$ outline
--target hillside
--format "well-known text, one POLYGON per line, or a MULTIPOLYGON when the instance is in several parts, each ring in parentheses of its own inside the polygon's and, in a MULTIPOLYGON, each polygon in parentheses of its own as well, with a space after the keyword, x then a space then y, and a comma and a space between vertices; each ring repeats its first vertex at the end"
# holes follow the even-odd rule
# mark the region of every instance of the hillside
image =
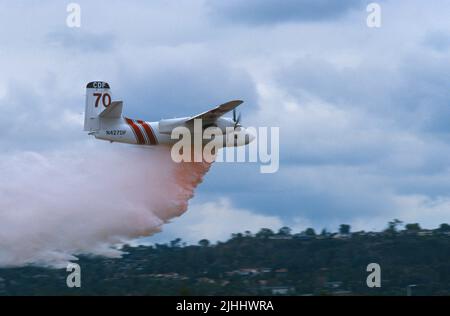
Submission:
POLYGON ((0 269, 0 295, 288 295, 405 295, 409 284, 413 295, 450 295, 450 239, 449 226, 444 224, 437 230, 423 230, 416 224, 409 225, 406 230, 396 232, 395 225, 381 233, 349 232, 350 227, 342 224, 340 233, 331 234, 324 232, 318 236, 311 229, 299 234, 292 234, 288 228, 282 228, 277 234, 265 228, 255 235, 250 233, 234 234, 228 241, 212 245, 206 240, 199 241, 199 245, 185 245, 178 239, 168 244, 123 248, 128 253, 121 258, 83 257, 77 262, 81 267, 82 288, 67 288, 66 283, 67 272, 63 269, 58 270, 34 267, 0 269), (381 288, 368 288, 366 284, 366 266, 373 262, 381 265, 381 288))

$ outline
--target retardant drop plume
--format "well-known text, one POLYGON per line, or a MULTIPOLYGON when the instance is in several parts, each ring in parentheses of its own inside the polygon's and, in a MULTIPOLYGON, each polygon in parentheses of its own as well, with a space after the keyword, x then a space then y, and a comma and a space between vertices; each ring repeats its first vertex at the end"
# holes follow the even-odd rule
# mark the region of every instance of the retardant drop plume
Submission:
POLYGON ((139 148, 125 145, 111 146, 103 146, 97 147, 84 147, 67 151, 42 154, 28 152, 0 157, 0 266, 17 266, 31 264, 62 267, 79 254, 90 254, 108 256, 120 256, 121 252, 115 247, 141 236, 148 236, 159 231, 162 224, 186 211, 189 199, 193 197, 194 190, 210 167, 208 163, 188 163, 176 164, 171 160, 169 148, 139 148))

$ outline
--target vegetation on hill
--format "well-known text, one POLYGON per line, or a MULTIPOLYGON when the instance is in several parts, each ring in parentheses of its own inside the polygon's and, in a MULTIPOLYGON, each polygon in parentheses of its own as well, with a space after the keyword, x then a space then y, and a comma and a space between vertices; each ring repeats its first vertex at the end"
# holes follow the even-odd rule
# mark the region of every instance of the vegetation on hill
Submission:
POLYGON ((254 234, 249 232, 233 234, 228 241, 212 244, 207 240, 200 240, 198 245, 185 245, 180 238, 166 244, 158 244, 151 246, 127 247, 123 249, 127 254, 120 258, 108 258, 83 256, 77 262, 81 268, 81 288, 68 288, 65 281, 69 273, 64 269, 51 269, 35 267, 7 268, 0 269, 0 295, 312 295, 406 295, 408 288, 413 295, 450 295, 450 227, 447 223, 434 230, 422 230, 418 224, 406 224, 404 230, 398 230, 401 221, 395 220, 388 224, 388 228, 382 232, 351 232, 350 225, 341 225, 338 233, 329 233, 324 230, 319 234, 310 228, 301 233, 293 234, 289 228, 283 227, 277 233, 265 228, 254 234), (378 263, 381 267, 381 288, 369 288, 365 282, 369 274, 366 270, 369 263, 378 263))

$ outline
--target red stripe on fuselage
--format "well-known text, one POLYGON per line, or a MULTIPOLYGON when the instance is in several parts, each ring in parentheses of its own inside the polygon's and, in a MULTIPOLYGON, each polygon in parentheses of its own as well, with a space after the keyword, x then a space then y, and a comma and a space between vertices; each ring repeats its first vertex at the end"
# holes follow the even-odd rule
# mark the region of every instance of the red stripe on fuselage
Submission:
POLYGON ((144 137, 140 129, 135 123, 134 121, 128 118, 125 118, 126 122, 132 129, 135 135, 137 143, 140 144, 145 144, 146 142, 144 137))
POLYGON ((149 140, 151 145, 156 145, 157 143, 157 141, 154 133, 152 128, 151 127, 148 123, 141 120, 137 120, 138 124, 140 124, 144 129, 149 140))

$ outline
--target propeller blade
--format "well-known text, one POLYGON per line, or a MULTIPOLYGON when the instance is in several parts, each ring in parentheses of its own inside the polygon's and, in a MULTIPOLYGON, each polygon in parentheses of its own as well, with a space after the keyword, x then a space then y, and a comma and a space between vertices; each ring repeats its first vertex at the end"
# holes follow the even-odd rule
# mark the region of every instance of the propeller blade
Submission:
POLYGON ((236 129, 239 125, 241 118, 241 112, 239 113, 237 117, 236 118, 236 114, 234 111, 233 113, 234 129, 236 129))

